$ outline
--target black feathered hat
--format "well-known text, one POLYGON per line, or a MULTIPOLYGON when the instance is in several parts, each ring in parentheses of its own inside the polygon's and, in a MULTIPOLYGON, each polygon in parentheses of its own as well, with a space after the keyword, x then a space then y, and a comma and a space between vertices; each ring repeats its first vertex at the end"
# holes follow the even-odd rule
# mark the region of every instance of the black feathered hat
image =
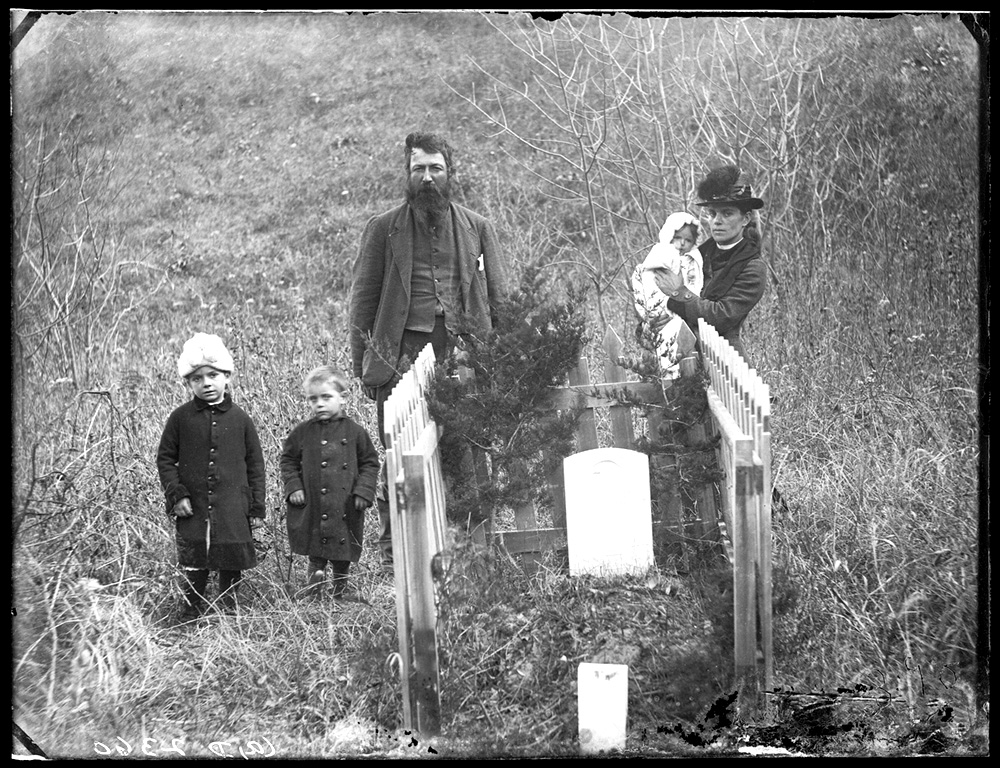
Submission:
POLYGON ((762 208, 764 204, 762 199, 753 196, 750 182, 736 165, 726 165, 711 170, 697 188, 697 193, 700 200, 695 204, 702 206, 717 204, 732 204, 746 210, 753 210, 762 208))

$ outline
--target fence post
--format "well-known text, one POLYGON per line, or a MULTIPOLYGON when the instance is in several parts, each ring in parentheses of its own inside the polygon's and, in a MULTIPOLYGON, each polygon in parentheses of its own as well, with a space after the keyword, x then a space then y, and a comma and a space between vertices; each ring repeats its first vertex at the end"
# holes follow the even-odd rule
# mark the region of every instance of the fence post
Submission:
MULTIPOLYGON (((695 535, 700 542, 708 540, 717 542, 719 538, 718 523, 717 524, 718 512, 715 495, 715 482, 707 482, 702 484, 700 488, 695 491, 693 500, 695 517, 695 535)), ((688 433, 689 443, 698 446, 704 446, 708 441, 708 433, 705 422, 711 419, 710 411, 706 410, 705 415, 700 421, 689 428, 688 433)), ((697 375, 698 358, 695 354, 681 359, 680 366, 682 377, 691 377, 697 375)))
MULTIPOLYGON (((618 362, 621 356, 623 344, 621 339, 613 327, 608 326, 603 342, 603 347, 605 354, 604 367, 605 383, 626 382, 626 371, 618 362)), ((613 446, 622 448, 631 449, 634 442, 634 432, 630 405, 617 404, 609 407, 613 446)))
MULTIPOLYGON (((518 531, 537 530, 537 518, 533 503, 529 501, 518 505, 515 509, 515 524, 518 531)), ((520 553, 521 564, 525 572, 530 575, 537 573, 540 561, 540 552, 529 551, 520 553)))
MULTIPOLYGON (((563 475, 561 467, 551 474, 549 482, 552 490, 553 504, 553 525, 557 528, 566 528, 565 488, 563 475)), ((588 409, 581 415, 577 425, 577 450, 582 451, 599 447, 595 419, 593 409, 588 409)), ((568 382, 570 386, 590 385, 591 381, 587 361, 582 355, 575 368, 571 370, 568 376, 568 382)))
POLYGON ((414 676, 413 708, 416 714, 416 729, 425 735, 439 735, 441 722, 439 687, 439 674, 436 637, 436 611, 431 566, 433 556, 425 482, 425 457, 421 451, 405 452, 403 458, 404 483, 406 502, 404 519, 410 550, 406 561, 407 579, 411 600, 411 635, 413 648, 414 676))
POLYGON ((738 703, 740 714, 751 714, 756 711, 758 695, 760 690, 757 665, 757 615, 756 604, 757 592, 755 559, 756 529, 752 515, 753 484, 752 467, 738 466, 736 466, 734 523, 733 527, 734 647, 735 671, 739 694, 738 703))

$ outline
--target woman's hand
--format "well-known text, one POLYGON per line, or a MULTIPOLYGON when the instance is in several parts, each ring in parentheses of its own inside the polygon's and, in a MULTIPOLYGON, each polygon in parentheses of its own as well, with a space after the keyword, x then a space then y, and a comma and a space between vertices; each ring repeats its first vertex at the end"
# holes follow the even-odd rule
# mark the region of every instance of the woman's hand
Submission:
POLYGON ((296 506, 303 506, 305 503, 305 493, 301 490, 296 490, 290 494, 288 500, 291 505, 296 506))
POLYGON ((657 287, 667 296, 672 296, 683 287, 684 283, 681 275, 665 268, 657 268, 652 270, 657 287))

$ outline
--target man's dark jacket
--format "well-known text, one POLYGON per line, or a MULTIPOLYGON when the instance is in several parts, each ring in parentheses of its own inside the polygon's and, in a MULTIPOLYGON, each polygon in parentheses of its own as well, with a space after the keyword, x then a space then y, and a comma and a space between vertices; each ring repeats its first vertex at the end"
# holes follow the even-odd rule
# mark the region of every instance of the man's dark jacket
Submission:
MULTIPOLYGON (((358 255, 353 268, 353 282, 350 310, 350 335, 353 373, 367 386, 376 387, 383 385, 394 375, 409 307, 413 260, 414 218, 409 205, 405 203, 395 209, 370 219, 364 228, 358 255)), ((462 295, 455 297, 458 310, 455 317, 446 317, 447 328, 454 334, 483 332, 492 328, 498 304, 508 291, 507 269, 493 225, 484 217, 456 203, 450 204, 462 295)))

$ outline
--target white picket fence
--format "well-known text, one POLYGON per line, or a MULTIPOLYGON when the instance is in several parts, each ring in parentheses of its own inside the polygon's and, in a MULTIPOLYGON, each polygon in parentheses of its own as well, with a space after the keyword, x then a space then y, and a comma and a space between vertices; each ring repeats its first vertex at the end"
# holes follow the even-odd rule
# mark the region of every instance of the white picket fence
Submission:
MULTIPOLYGON (((718 461, 724 477, 720 503, 727 553, 733 565, 735 642, 734 653, 741 709, 748 712, 759 707, 762 691, 773 688, 773 664, 771 610, 771 539, 770 410, 769 389, 754 369, 708 324, 700 320, 699 335, 702 361, 710 379, 708 428, 719 436, 718 461)), ((436 631, 437 615, 431 562, 445 548, 445 493, 438 452, 438 430, 427 410, 425 392, 434 374, 435 358, 428 344, 392 392, 384 406, 387 475, 396 491, 390 495, 403 703, 403 726, 429 735, 439 733, 441 719, 436 631)), ((498 537, 508 548, 518 539, 511 533, 498 537)), ((526 530, 516 534, 540 536, 548 531, 526 530)), ((579 400, 581 392, 569 391, 579 400)))
POLYGON ((710 387, 707 393, 713 425, 720 438, 717 454, 724 474, 721 508, 730 545, 727 549, 734 571, 735 666, 741 692, 748 697, 773 688, 772 602, 771 585, 771 487, 770 404, 769 387, 713 326, 699 319, 699 338, 702 360, 710 380, 710 387))
POLYGON ((399 639, 399 662, 403 693, 403 726, 427 735, 438 734, 440 730, 439 668, 436 636, 437 612, 431 562, 444 549, 446 529, 444 483, 439 459, 437 425, 429 416, 424 393, 434 375, 435 359, 432 347, 428 344, 394 388, 384 404, 384 419, 387 478, 395 492, 389 494, 396 594, 397 624, 399 639))

